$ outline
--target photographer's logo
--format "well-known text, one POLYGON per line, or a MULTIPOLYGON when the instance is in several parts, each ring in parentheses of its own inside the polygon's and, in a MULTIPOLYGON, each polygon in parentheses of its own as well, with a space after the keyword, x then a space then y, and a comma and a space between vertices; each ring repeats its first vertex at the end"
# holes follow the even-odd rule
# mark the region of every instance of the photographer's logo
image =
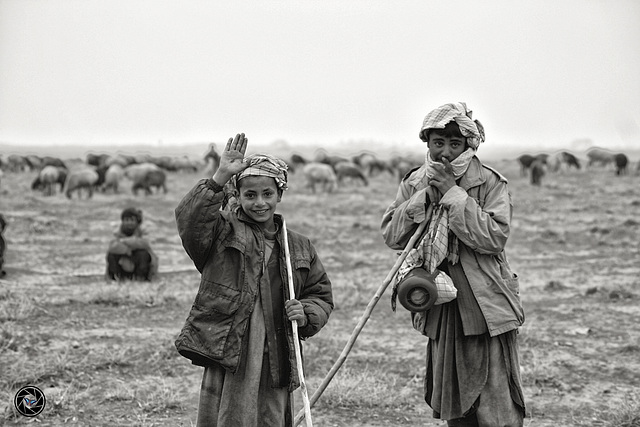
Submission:
POLYGON ((17 411, 23 416, 32 417, 36 416, 44 410, 46 403, 46 399, 44 394, 38 387, 32 386, 24 386, 16 394, 14 398, 14 405, 17 411))

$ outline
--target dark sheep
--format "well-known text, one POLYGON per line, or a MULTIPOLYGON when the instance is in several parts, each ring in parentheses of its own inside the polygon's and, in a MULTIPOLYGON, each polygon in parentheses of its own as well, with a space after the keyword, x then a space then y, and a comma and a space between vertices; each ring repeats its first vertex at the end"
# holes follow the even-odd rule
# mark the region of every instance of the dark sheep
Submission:
POLYGON ((620 176, 621 175, 625 175, 627 172, 627 166, 629 162, 628 158, 625 154, 621 153, 616 153, 613 157, 616 168, 616 175, 620 176))
POLYGON ((542 164, 547 165, 548 154, 541 153, 536 155, 524 154, 518 157, 517 159, 521 166, 521 176, 527 176, 527 170, 530 168, 534 161, 539 160, 542 164))
POLYGON ((294 173, 298 168, 303 166, 310 162, 302 156, 298 154, 292 154, 288 163, 290 173, 294 173))
POLYGON ((41 163, 41 167, 49 166, 53 166, 61 168, 68 169, 68 168, 64 161, 63 161, 59 158, 48 156, 44 156, 41 163))
POLYGON ((531 172, 531 184, 534 185, 540 186, 542 177, 545 175, 544 164, 541 159, 537 159, 532 162, 530 166, 531 172))
POLYGON ((137 196, 137 189, 145 189, 145 195, 152 195, 151 187, 156 187, 156 191, 162 189, 165 194, 167 193, 166 182, 166 173, 162 170, 148 170, 137 180, 133 182, 132 190, 133 194, 137 196))
POLYGON ((341 185, 343 183, 345 178, 351 178, 355 180, 360 180, 366 187, 369 184, 367 179, 359 168, 354 163, 350 162, 338 162, 334 167, 338 181, 341 185))
POLYGON ((563 151, 561 154, 563 162, 567 164, 570 167, 574 167, 579 170, 581 167, 580 163, 577 157, 574 155, 570 153, 566 152, 563 151))

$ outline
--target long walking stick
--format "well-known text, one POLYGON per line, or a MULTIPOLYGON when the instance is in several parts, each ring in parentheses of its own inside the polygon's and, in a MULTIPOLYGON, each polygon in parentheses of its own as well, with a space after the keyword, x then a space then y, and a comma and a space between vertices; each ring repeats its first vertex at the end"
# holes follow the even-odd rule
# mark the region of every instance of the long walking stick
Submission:
MULTIPOLYGON (((304 411, 307 427, 312 427, 311 411, 310 410, 311 406, 309 400, 308 393, 304 376, 301 351, 298 335, 297 320, 292 320, 293 337, 294 345, 297 367, 303 400, 304 406, 304 411)), ((293 280, 290 252, 288 241, 288 236, 286 224, 284 218, 282 219, 283 238, 285 249, 285 254, 288 279, 289 293, 290 299, 295 299, 295 290, 293 280)))
MULTIPOLYGON (((310 405, 313 405, 324 391, 332 379, 345 361, 355 342, 359 334, 370 317, 373 310, 378 301, 388 286, 395 276, 409 252, 415 245, 416 241, 421 237, 428 221, 424 220, 419 226, 412 236, 399 257, 381 285, 377 290, 367 306, 340 355, 317 389, 311 397, 310 405)), ((305 414, 301 410, 296 416, 294 420, 294 426, 296 426, 305 418, 305 414)), ((429 204, 426 215, 427 219, 431 217, 432 205, 429 204)))

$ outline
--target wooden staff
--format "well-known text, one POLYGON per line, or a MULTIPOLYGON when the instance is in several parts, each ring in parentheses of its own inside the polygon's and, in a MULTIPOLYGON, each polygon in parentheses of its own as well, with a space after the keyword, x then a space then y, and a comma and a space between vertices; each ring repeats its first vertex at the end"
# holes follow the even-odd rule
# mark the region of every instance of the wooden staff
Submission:
MULTIPOLYGON (((293 337, 297 367, 304 406, 304 415, 307 427, 312 427, 311 408, 304 376, 302 358, 300 344, 298 336, 298 328, 296 320, 292 320, 293 337)), ((295 299, 295 290, 293 280, 290 252, 288 241, 288 236, 286 224, 283 217, 282 223, 283 235, 283 240, 285 248, 285 254, 288 279, 289 293, 290 299, 295 299)))
MULTIPOLYGON (((415 245, 418 239, 421 237, 431 215, 433 206, 429 204, 426 215, 425 221, 421 223, 410 239, 405 248, 384 280, 370 301, 340 355, 317 389, 311 397, 310 405, 313 405, 324 391, 332 379, 345 361, 354 344, 359 334, 370 317, 373 310, 378 301, 390 283, 393 279, 410 251, 415 245)), ((305 412, 301 411, 296 415, 293 426, 297 426, 305 416, 305 412)))

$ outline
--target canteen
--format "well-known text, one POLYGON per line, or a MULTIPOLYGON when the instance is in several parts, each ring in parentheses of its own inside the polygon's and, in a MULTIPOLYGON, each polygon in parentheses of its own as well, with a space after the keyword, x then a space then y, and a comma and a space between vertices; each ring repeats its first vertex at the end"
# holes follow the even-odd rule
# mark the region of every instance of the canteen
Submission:
POLYGON ((432 273, 428 273, 424 268, 415 268, 406 275, 397 286, 397 297, 404 308, 412 312, 423 312, 428 310, 433 306, 436 301, 438 296, 437 289, 435 282, 435 278, 438 273, 437 269, 432 273))

